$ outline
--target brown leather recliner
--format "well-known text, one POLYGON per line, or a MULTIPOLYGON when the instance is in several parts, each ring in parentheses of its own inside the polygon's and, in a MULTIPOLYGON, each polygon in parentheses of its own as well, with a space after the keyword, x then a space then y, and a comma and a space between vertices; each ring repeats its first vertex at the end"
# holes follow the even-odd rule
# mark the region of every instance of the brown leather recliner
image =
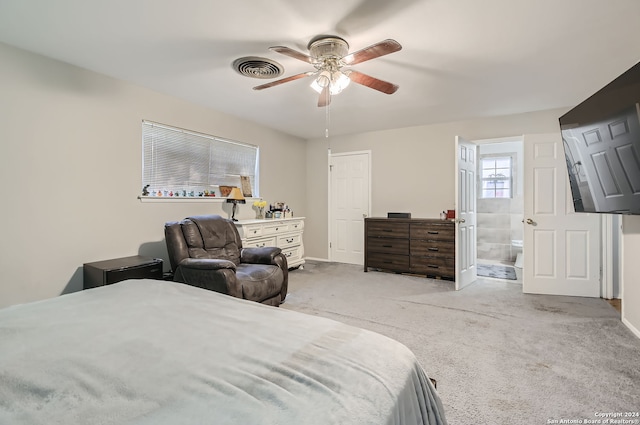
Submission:
POLYGON ((166 222, 165 227, 165 236, 170 261, 175 281, 266 304, 277 306, 286 298, 288 283, 288 268, 286 258, 278 247, 243 248, 239 234, 233 222, 218 215, 191 216, 179 222, 166 222))

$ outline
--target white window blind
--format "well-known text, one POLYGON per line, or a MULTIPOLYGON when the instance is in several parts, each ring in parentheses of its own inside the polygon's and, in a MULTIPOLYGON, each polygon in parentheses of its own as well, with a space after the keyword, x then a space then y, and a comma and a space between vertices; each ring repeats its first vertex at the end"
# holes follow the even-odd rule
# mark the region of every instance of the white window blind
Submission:
POLYGON ((215 193, 220 197, 219 186, 234 186, 241 187, 241 176, 248 176, 253 196, 258 197, 258 168, 259 148, 255 146, 223 139, 213 136, 168 126, 144 120, 142 124, 143 146, 143 186, 148 186, 149 196, 155 196, 159 192, 164 196, 201 196, 205 193, 215 193))

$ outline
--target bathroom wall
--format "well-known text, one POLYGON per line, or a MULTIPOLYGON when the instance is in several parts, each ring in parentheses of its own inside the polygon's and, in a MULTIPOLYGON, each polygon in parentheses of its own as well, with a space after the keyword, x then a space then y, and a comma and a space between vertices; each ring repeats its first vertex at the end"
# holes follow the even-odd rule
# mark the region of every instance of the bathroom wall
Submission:
MULTIPOLYGON (((517 253, 522 250, 511 247, 511 240, 523 240, 523 212, 524 208, 523 197, 523 146, 522 141, 499 142, 491 141, 483 141, 478 147, 478 155, 480 159, 484 156, 510 154, 513 158, 514 173, 513 190, 513 197, 506 199, 477 199, 477 254, 478 260, 487 260, 514 263, 517 253)), ((476 192, 480 195, 480 189, 476 192)))

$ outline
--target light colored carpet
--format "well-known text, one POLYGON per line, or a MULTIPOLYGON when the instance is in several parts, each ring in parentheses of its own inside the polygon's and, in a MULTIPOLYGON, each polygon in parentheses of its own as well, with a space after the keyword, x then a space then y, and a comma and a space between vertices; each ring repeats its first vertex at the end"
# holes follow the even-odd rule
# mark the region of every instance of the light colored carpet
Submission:
POLYGON ((638 411, 640 407, 640 341, 621 323, 618 312, 603 299, 522 294, 522 284, 491 279, 481 279, 459 292, 454 291, 452 282, 375 271, 363 272, 362 266, 308 261, 303 270, 291 270, 289 296, 281 307, 333 319, 381 333, 402 342, 414 352, 429 376, 437 380, 439 392, 450 424, 546 424, 553 420, 597 419, 595 412, 615 412, 638 411))
POLYGON ((493 278, 513 280, 517 280, 516 272, 513 266, 509 266, 489 264, 477 264, 477 275, 483 277, 489 277, 493 278))

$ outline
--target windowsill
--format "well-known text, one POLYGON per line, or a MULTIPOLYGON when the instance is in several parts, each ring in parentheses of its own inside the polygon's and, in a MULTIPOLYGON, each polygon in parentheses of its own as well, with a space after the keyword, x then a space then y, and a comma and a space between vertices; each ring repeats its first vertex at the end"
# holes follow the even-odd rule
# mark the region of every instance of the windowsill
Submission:
MULTIPOLYGON (((138 196, 139 200, 144 203, 154 203, 177 202, 210 202, 214 203, 221 202, 226 202, 228 198, 224 197, 182 197, 178 197, 142 196, 138 196)), ((259 200, 262 198, 247 197, 245 199, 247 204, 251 203, 255 200, 259 200)))

